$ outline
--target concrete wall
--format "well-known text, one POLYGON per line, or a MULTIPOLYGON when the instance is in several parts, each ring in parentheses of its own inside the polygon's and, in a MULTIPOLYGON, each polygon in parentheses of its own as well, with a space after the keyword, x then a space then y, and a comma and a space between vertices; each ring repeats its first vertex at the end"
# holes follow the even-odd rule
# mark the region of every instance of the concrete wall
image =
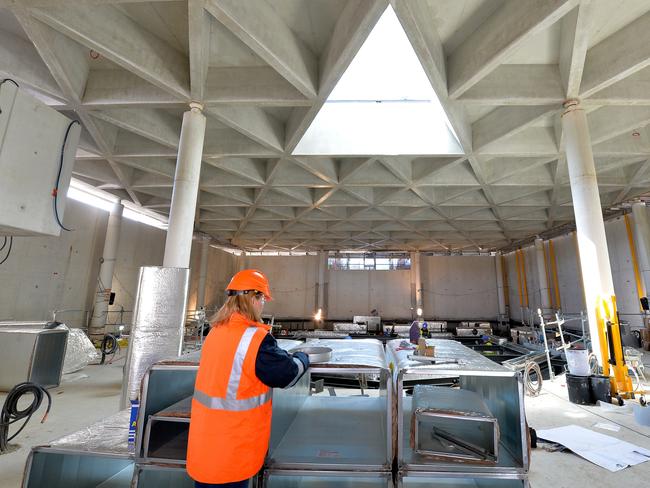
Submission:
POLYGON ((495 319, 498 313, 498 304, 495 259, 491 256, 423 256, 421 258, 421 276, 423 284, 423 310, 426 318, 430 318, 453 320, 462 320, 495 319))
MULTIPOLYGON (((628 320, 632 326, 641 326, 639 303, 629 243, 623 216, 608 221, 605 225, 611 267, 618 307, 622 320, 628 320)), ((578 314, 585 309, 584 292, 581 280, 575 233, 553 238, 557 266, 559 291, 562 311, 569 314, 578 314)), ((530 246, 523 249, 525 258, 529 300, 529 308, 536 310, 540 305, 539 287, 538 283, 534 247, 530 246)), ((513 319, 517 321, 523 320, 519 299, 515 253, 510 253, 506 257, 509 284, 510 312, 513 319)), ((554 285, 551 279, 550 285, 553 292, 554 285)))
MULTIPOLYGON (((57 314, 58 319, 76 327, 85 326, 85 311, 91 310, 109 213, 70 199, 66 207, 64 225, 75 230, 63 233, 60 237, 15 237, 10 258, 0 268, 0 281, 2 285, 0 296, 0 320, 50 320, 53 310, 81 310, 57 314)), ((127 219, 122 219, 118 249, 112 288, 116 295, 115 304, 109 307, 108 324, 130 323, 136 295, 140 266, 158 266, 162 264, 166 231, 127 219)), ((210 308, 217 308, 223 301, 225 287, 235 270, 236 256, 210 247, 206 293, 206 305, 210 308)), ((192 252, 189 308, 194 309, 199 274, 200 244, 194 241, 192 252)))
POLYGON ((351 321, 353 315, 369 315, 371 310, 376 309, 381 317, 389 319, 402 318, 402 319, 411 318, 411 273, 407 270, 379 271, 353 271, 329 270, 329 310, 327 314, 327 319, 351 321))
POLYGON ((316 310, 316 284, 318 280, 318 256, 247 256, 245 260, 245 267, 259 270, 266 274, 270 282, 273 300, 266 304, 264 313, 272 314, 277 318, 312 318, 316 310))
MULTIPOLYGON (((64 225, 75 230, 71 232, 62 231, 61 237, 14 237, 10 258, 0 268, 0 320, 49 320, 53 310, 70 309, 87 310, 92 297, 89 284, 95 282, 99 266, 98 260, 102 249, 108 214, 102 211, 70 200, 66 207, 64 225)), ((82 325, 84 314, 75 312, 59 315, 62 320, 71 320, 74 325, 82 325)), ((7 249, 1 253, 4 258, 7 249)))

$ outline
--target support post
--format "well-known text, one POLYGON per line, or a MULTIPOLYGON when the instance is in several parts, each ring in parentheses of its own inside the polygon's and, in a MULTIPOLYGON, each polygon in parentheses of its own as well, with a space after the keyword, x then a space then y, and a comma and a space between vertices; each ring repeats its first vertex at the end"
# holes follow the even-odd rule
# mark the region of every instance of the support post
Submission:
POLYGON ((202 113, 202 105, 193 101, 190 105, 190 110, 184 113, 180 138, 168 228, 165 247, 163 266, 168 267, 189 268, 195 214, 199 185, 199 181, 206 124, 206 118, 202 113))
POLYGON ((98 339, 104 336, 110 297, 112 289, 112 283, 118 247, 123 208, 121 201, 117 201, 114 205, 109 214, 104 246, 100 266, 96 289, 94 306, 88 332, 89 336, 94 339, 98 339))
POLYGON ((586 116, 578 101, 570 101, 565 104, 565 111, 562 115, 563 132, 565 137, 566 151, 572 197, 576 224, 582 282, 584 286, 586 307, 589 320, 589 327, 592 346, 601 366, 603 355, 599 347, 599 336, 596 309, 600 299, 608 300, 615 294, 614 289, 596 173, 586 116))
POLYGON ((535 248, 537 269, 538 273, 538 278, 540 298, 540 308, 542 309, 542 313, 547 313, 551 309, 549 288, 548 283, 548 276, 546 268, 544 246, 544 241, 540 238, 536 238, 534 242, 535 248))
POLYGON ((507 314, 505 294, 504 280, 502 260, 502 254, 495 254, 496 278, 497 285, 498 305, 498 311, 499 315, 498 320, 508 320, 507 314))
POLYGON ((650 288, 650 224, 648 220, 648 215, 645 203, 634 203, 632 206, 632 212, 634 227, 635 242, 641 277, 644 288, 645 295, 647 298, 650 288))
POLYGON ((204 235, 201 239, 201 249, 199 269, 199 276, 197 288, 197 295, 195 309, 200 310, 205 307, 205 293, 206 287, 209 252, 210 238, 204 235))
POLYGON ((422 293, 423 291, 421 275, 421 260, 420 251, 415 252, 411 253, 411 265, 414 270, 413 275, 415 286, 415 299, 416 315, 420 318, 424 316, 423 304, 423 300, 422 293), (420 314, 416 313, 421 310, 420 314))

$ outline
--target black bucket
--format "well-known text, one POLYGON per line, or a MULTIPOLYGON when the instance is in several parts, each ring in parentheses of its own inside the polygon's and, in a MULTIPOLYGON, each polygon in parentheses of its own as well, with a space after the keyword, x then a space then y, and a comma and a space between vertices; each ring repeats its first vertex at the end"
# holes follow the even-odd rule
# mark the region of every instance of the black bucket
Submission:
POLYGON ((595 403, 592 397, 590 385, 590 376, 578 376, 566 373, 566 380, 568 392, 569 401, 576 404, 585 405, 590 405, 595 403))
POLYGON ((589 377, 593 403, 597 403, 599 400, 606 403, 611 403, 611 387, 610 380, 609 376, 593 375, 589 377))

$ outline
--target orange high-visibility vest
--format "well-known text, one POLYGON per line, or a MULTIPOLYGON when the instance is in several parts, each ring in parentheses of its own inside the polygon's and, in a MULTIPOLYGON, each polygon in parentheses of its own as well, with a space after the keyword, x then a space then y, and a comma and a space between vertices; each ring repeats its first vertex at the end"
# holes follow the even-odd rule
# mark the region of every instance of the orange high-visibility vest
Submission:
POLYGON ((234 314, 227 323, 214 327, 208 335, 203 347, 192 403, 187 455, 187 472, 196 481, 212 484, 235 482, 247 479, 255 475, 262 467, 269 443, 272 411, 272 390, 261 382, 255 374, 255 362, 260 345, 271 328, 261 323, 252 322, 240 314, 234 314))

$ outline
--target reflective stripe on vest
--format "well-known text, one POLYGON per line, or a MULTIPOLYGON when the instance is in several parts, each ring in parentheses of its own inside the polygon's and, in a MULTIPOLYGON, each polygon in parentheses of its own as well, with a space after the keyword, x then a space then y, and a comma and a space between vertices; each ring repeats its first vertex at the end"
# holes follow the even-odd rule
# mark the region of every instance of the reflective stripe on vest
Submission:
POLYGON ((257 327, 248 327, 244 333, 236 350, 230 375, 225 398, 211 396, 199 390, 195 390, 193 398, 206 407, 210 409, 232 411, 244 411, 256 408, 270 401, 272 397, 272 390, 269 388, 267 392, 257 396, 245 399, 236 399, 243 368, 243 364, 251 342, 258 329, 257 327))

